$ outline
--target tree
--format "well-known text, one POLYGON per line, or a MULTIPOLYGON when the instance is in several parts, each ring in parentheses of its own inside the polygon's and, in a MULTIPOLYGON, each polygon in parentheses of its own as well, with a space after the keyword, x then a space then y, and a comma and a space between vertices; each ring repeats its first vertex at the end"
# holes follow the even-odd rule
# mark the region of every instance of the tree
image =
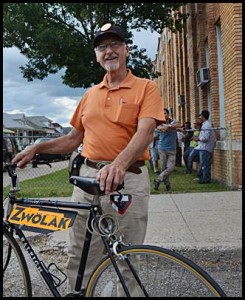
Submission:
POLYGON ((20 66, 23 77, 30 81, 34 79, 43 79, 50 74, 56 73, 63 68, 66 71, 62 77, 63 83, 71 87, 82 87, 86 88, 101 81, 104 71, 97 63, 93 49, 93 40, 95 32, 106 22, 112 22, 120 26, 125 30, 131 54, 128 61, 128 65, 136 76, 149 78, 154 76, 150 58, 145 53, 146 49, 138 49, 137 45, 132 46, 132 30, 149 29, 161 33, 164 27, 169 27, 172 31, 181 30, 181 24, 183 19, 187 17, 185 14, 181 14, 177 9, 185 3, 70 3, 3 3, 3 47, 17 47, 20 51, 29 60, 25 66, 20 66))

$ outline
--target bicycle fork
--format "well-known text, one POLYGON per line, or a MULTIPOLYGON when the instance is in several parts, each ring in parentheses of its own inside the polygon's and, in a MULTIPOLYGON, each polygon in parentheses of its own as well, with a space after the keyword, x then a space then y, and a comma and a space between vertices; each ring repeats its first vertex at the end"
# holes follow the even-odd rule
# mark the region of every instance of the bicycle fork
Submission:
MULTIPOLYGON (((130 294, 122 275, 119 269, 113 256, 112 252, 108 243, 105 237, 103 236, 101 236, 103 242, 107 252, 114 267, 118 277, 122 285, 124 291, 128 298, 129 296, 130 298, 130 294)), ((91 210, 90 219, 90 220, 94 219, 99 229, 98 219, 97 221, 96 215, 98 211, 98 207, 95 207, 95 208, 91 210)), ((91 238, 90 236, 90 240, 87 242, 90 243, 91 238)), ((87 238, 87 234, 90 232, 87 232, 86 235, 87 238)), ((90 224, 90 223, 91 222, 87 223, 90 224)), ((91 233, 90 234, 91 236, 91 233)))
MULTIPOLYGON (((128 289, 121 273, 118 267, 111 251, 110 247, 107 242, 105 237, 102 237, 103 242, 106 248, 107 252, 114 267, 118 277, 122 285, 124 291, 127 297, 131 297, 128 289)), ((118 255, 116 252, 115 255, 118 255)), ((120 259, 120 256, 119 257, 120 259)))
MULTIPOLYGON (((106 237, 102 236, 101 237, 107 252, 113 265, 118 277, 120 282, 127 297, 131 297, 125 281, 113 256, 113 252, 119 259, 120 260, 124 260, 127 264, 138 284, 142 290, 145 296, 149 297, 148 293, 147 292, 141 282, 140 278, 139 278, 137 273, 131 263, 127 256, 128 255, 123 255, 119 253, 118 254, 117 247, 121 245, 121 243, 120 245, 121 240, 113 242, 112 251, 110 246, 106 239, 106 237)), ((97 213, 92 212, 93 217, 98 227, 99 227, 98 221, 95 217, 97 213)))
MULTIPOLYGON (((102 211, 100 211, 100 207, 96 205, 91 207, 88 222, 89 229, 86 230, 84 244, 82 253, 76 281, 75 286, 75 294, 79 295, 83 294, 84 290, 81 290, 87 259, 91 242, 93 229, 91 227, 91 222, 94 220, 96 224, 97 228, 99 228, 99 222, 97 218, 97 213, 102 214, 102 211)), ((112 248, 109 244, 106 236, 101 236, 102 240, 109 257, 111 261, 116 272, 123 289, 127 297, 131 297, 127 286, 120 270, 115 260, 114 255, 115 255, 126 262, 135 279, 145 295, 145 296, 149 296, 146 291, 139 278, 137 273, 126 255, 123 255, 117 252, 117 247, 121 245, 119 241, 114 241, 112 248)))
POLYGON ((123 259, 127 264, 129 268, 137 282, 143 292, 146 297, 149 297, 149 295, 144 287, 141 282, 140 277, 139 279, 138 275, 127 256, 128 255, 124 255, 117 252, 117 247, 119 243, 119 241, 116 241, 113 245, 113 253, 114 251, 115 255, 119 257, 119 259, 123 259))

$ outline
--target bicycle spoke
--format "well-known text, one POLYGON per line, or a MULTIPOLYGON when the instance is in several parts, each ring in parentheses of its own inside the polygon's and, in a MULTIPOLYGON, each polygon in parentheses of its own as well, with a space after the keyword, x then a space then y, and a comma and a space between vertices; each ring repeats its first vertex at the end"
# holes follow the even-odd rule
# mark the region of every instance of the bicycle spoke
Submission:
POLYGON ((30 296, 31 292, 30 281, 29 274, 27 274, 26 266, 23 261, 23 257, 20 251, 17 244, 10 235, 5 235, 4 233, 3 240, 3 260, 4 264, 3 275, 3 297, 25 297, 30 296), (14 277, 16 280, 12 281, 14 277))
MULTIPOLYGON (((191 262, 187 263, 185 259, 168 250, 163 249, 155 250, 156 248, 149 246, 135 249, 132 247, 125 251, 126 256, 130 258, 130 262, 137 273, 137 278, 135 278, 124 260, 116 258, 117 263, 130 293, 131 297, 143 297, 147 296, 152 297, 216 297, 224 294, 218 285, 210 277, 207 273, 191 262), (142 284, 144 288, 140 285, 142 284)), ((102 297, 126 297, 117 278, 117 275, 109 259, 106 260, 98 267, 99 273, 94 275, 93 281, 88 284, 87 296, 102 297)), ((120 253, 124 254, 124 250, 120 253)))

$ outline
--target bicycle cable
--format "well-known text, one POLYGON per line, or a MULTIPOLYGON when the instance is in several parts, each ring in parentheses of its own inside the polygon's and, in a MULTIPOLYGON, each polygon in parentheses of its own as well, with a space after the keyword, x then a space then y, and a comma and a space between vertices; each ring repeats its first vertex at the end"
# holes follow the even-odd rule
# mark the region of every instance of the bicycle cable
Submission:
POLYGON ((119 226, 119 224, 115 217, 111 214, 107 213, 96 217, 97 219, 97 223, 95 219, 92 219, 89 227, 88 220, 88 218, 86 222, 86 227, 91 234, 107 237, 109 237, 113 235, 118 232, 119 226))

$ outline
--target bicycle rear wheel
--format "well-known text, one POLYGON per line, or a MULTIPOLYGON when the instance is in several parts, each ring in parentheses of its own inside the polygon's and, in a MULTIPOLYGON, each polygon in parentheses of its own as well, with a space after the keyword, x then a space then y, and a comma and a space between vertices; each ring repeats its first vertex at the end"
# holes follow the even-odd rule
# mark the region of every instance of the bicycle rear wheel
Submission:
MULTIPOLYGON (((205 271, 188 259, 170 250, 153 246, 128 246, 117 252, 121 255, 114 257, 125 281, 131 297, 227 297, 220 287, 205 271), (137 274, 138 278, 138 282, 132 274, 128 265, 127 260, 128 260, 137 274), (119 257, 123 254, 123 259, 119 257)), ((96 269, 92 275, 87 285, 86 296, 91 297, 125 297, 125 293, 119 281, 115 270, 109 257, 107 256, 96 269)))
POLYGON ((3 228, 3 297, 32 297, 32 290, 30 276, 24 256, 21 251, 20 247, 15 239, 8 229, 8 227, 4 225, 3 228))

